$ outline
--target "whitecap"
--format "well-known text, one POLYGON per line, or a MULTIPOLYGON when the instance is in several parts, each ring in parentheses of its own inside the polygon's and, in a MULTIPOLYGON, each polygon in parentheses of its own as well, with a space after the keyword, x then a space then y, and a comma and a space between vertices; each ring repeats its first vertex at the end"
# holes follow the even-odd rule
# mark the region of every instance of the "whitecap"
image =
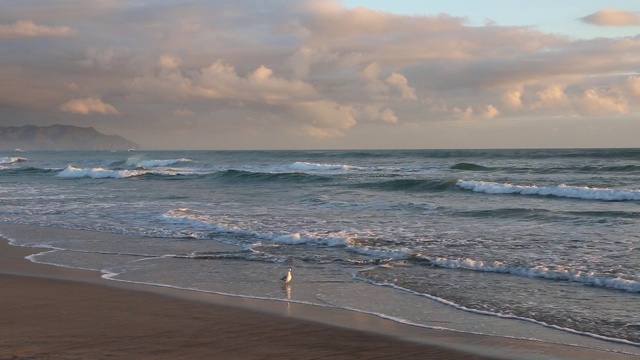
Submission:
POLYGON ((541 187, 534 185, 515 185, 508 183, 502 183, 479 181, 472 181, 458 180, 456 184, 460 188, 488 194, 515 194, 528 195, 551 196, 580 199, 589 200, 616 201, 636 201, 640 200, 640 190, 621 190, 605 188, 600 188, 581 186, 570 186, 563 184, 557 186, 545 187, 541 187))
POLYGON ((68 179, 91 178, 97 179, 110 178, 127 178, 140 176, 148 174, 148 172, 143 170, 110 170, 98 167, 96 168, 77 168, 70 165, 55 176, 68 179))
POLYGON ((27 161, 29 160, 27 158, 19 157, 0 157, 0 164, 9 164, 27 161))
POLYGON ((175 164, 183 162, 189 162, 192 160, 187 158, 170 159, 148 160, 142 160, 138 158, 129 158, 126 163, 127 166, 136 167, 150 168, 155 167, 164 167, 175 164))
POLYGON ((541 265, 531 267, 509 266, 502 262, 497 261, 487 262, 470 259, 450 259, 439 257, 432 259, 427 259, 432 264, 439 267, 456 269, 457 268, 478 271, 508 274, 525 277, 574 282, 592 286, 626 291, 631 292, 640 292, 640 281, 625 279, 618 277, 610 277, 604 276, 591 272, 587 272, 569 269, 551 269, 541 265))

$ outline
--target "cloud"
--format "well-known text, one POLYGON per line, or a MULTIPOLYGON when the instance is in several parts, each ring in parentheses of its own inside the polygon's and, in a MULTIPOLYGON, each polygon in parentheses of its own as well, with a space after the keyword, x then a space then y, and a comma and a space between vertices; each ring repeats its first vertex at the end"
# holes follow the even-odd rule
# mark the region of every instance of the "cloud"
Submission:
MULTIPOLYGON (((500 123, 528 119, 555 121, 561 116, 590 117, 590 121, 600 114, 626 114, 634 117, 640 109, 640 78, 637 74, 640 61, 640 37, 576 39, 543 32, 533 27, 501 26, 490 22, 476 27, 465 18, 444 14, 402 15, 362 8, 349 9, 336 0, 253 1, 249 0, 132 2, 123 0, 69 1, 65 8, 46 0, 13 1, 0 13, 0 39, 13 39, 0 42, 0 112, 7 114, 18 111, 25 115, 14 122, 37 118, 49 121, 94 121, 92 115, 79 119, 70 114, 122 114, 111 119, 126 129, 164 130, 171 127, 198 138, 205 131, 263 134, 267 131, 285 142, 300 135, 312 137, 314 147, 352 136, 361 139, 374 131, 406 129, 407 123, 425 129, 431 126, 449 127, 452 119, 476 120, 502 118, 500 123), (78 34, 72 41, 30 41, 34 37, 66 37, 78 34)), ((457 121, 455 126, 481 126, 483 120, 470 124, 457 121)), ((96 116, 96 124, 104 123, 104 117, 96 116)), ((140 130, 140 137, 152 139, 140 130)))
POLYGON ((0 25, 0 39, 36 38, 45 37, 67 37, 77 34, 76 30, 66 26, 58 27, 52 27, 36 24, 31 21, 20 20, 8 25, 0 25))
POLYGON ((640 25, 640 12, 622 11, 614 9, 604 9, 582 18, 580 19, 587 23, 600 26, 636 26, 640 25))
POLYGON ((514 50, 529 52, 543 49, 547 46, 565 41, 559 36, 543 34, 526 28, 489 26, 485 27, 477 27, 467 26, 465 18, 441 14, 436 16, 416 15, 402 15, 376 11, 361 7, 353 9, 344 8, 336 1, 311 1, 300 7, 297 22, 297 28, 305 29, 295 34, 304 41, 306 46, 312 48, 322 47, 345 57, 349 55, 357 55, 359 64, 377 62, 382 65, 409 65, 431 60, 441 60, 462 61, 494 56, 498 54, 513 55, 514 50))
POLYGON ((105 70, 109 70, 115 67, 118 60, 125 58, 125 51, 112 46, 103 49, 101 48, 89 47, 86 51, 85 58, 77 61, 77 63, 85 67, 92 68, 96 68, 105 70))
POLYGON ((118 115, 119 113, 115 107, 109 104, 105 103, 99 98, 87 97, 89 98, 73 99, 61 105, 59 108, 60 111, 65 112, 84 115, 95 113, 109 115, 118 115))
POLYGON ((400 99, 405 100, 411 100, 415 101, 418 100, 415 89, 409 86, 406 77, 398 73, 394 72, 385 79, 385 82, 398 92, 400 99))
POLYGON ((294 117, 300 119, 301 125, 306 135, 318 138, 322 138, 335 137, 344 135, 344 130, 349 129, 358 123, 355 117, 356 112, 354 108, 350 106, 346 106, 330 101, 312 101, 308 102, 299 102, 288 105, 289 110, 293 113, 294 117))
POLYGON ((418 100, 415 89, 408 85, 408 81, 406 77, 396 72, 391 73, 384 81, 380 79, 381 72, 381 68, 379 64, 374 62, 365 67, 360 73, 360 76, 365 80, 366 88, 372 99, 378 100, 389 99, 393 97, 400 100, 409 100, 414 101, 418 100))
POLYGON ((182 109, 178 109, 174 110, 173 115, 175 117, 183 118, 195 116, 195 113, 192 111, 186 108, 180 108, 182 109))
POLYGON ((565 92, 563 88, 557 85, 552 85, 548 87, 535 93, 535 99, 532 105, 532 109, 565 109, 570 107, 571 103, 565 92))
POLYGON ((487 105, 484 111, 480 116, 484 119, 492 119, 500 115, 500 112, 495 106, 491 105, 487 105))
POLYGON ((470 106, 466 107, 468 108, 462 109, 457 107, 453 108, 452 113, 453 114, 455 118, 462 120, 472 120, 474 117, 474 113, 475 115, 474 109, 470 106))
POLYGON ((629 113, 629 105, 625 98, 594 89, 586 89, 582 95, 573 100, 576 109, 582 116, 598 116, 616 114, 625 114, 629 113))
POLYGON ((169 101, 174 102, 197 101, 203 99, 221 99, 235 101, 250 101, 262 103, 275 103, 297 99, 307 99, 314 96, 316 92, 313 86, 300 80, 289 80, 274 75, 273 70, 262 65, 245 76, 240 76, 233 65, 223 60, 219 59, 210 65, 200 69, 184 71, 180 68, 181 60, 174 56, 164 55, 159 58, 157 71, 134 79, 129 82, 129 89, 132 93, 131 98, 135 100, 146 101, 169 101))
POLYGON ((504 106, 508 109, 514 111, 520 110, 522 107, 522 90, 516 90, 510 89, 502 95, 501 99, 504 106))
POLYGON ((357 111, 358 117, 360 119, 371 121, 380 121, 388 123, 394 124, 398 123, 399 119, 391 109, 385 107, 381 104, 367 104, 362 108, 357 111))
POLYGON ((630 92, 631 96, 637 99, 640 99, 640 77, 638 76, 629 76, 626 81, 626 85, 629 92, 630 92))

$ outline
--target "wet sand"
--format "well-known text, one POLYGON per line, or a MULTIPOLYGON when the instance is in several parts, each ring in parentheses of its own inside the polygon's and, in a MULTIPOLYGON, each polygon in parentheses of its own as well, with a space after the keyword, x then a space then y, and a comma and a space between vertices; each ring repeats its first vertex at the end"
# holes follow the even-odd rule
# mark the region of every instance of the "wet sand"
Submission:
POLYGON ((243 299, 103 280, 96 272, 70 269, 33 263, 23 258, 40 250, 10 246, 0 238, 0 359, 400 359, 634 359, 626 355, 544 343, 417 328, 370 316, 337 309, 328 309, 305 305, 243 299))

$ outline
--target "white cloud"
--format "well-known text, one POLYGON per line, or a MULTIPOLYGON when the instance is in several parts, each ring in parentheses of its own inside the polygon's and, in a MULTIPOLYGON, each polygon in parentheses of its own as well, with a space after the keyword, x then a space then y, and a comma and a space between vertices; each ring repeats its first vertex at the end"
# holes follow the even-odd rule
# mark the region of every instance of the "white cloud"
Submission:
POLYGON ((311 85, 300 80, 289 80, 275 76, 272 70, 263 65, 259 67, 245 77, 239 76, 233 65, 220 59, 206 67, 198 70, 184 71, 180 68, 181 60, 175 57, 165 55, 159 59, 159 71, 136 78, 129 82, 132 98, 145 101, 172 101, 176 102, 195 101, 202 99, 222 99, 236 101, 253 101, 263 103, 275 103, 297 99, 306 99, 312 97, 316 94, 315 89, 311 85))
POLYGON ((371 99, 376 100, 385 100, 388 98, 389 86, 379 79, 381 68, 379 64, 374 62, 365 67, 360 73, 365 82, 365 88, 369 95, 371 99))
POLYGON ((614 9, 604 9, 582 18, 580 19, 586 22, 594 25, 605 26, 636 26, 640 25, 640 12, 622 11, 614 9))
POLYGON ((408 84, 408 80, 402 75, 398 73, 394 72, 390 76, 386 78, 385 82, 398 91, 400 99, 405 100, 411 100, 415 101, 418 99, 414 88, 410 87, 408 84))
POLYGON ((556 85, 552 85, 548 87, 535 93, 535 100, 532 106, 533 109, 565 109, 570 107, 571 103, 564 90, 561 86, 556 85))
POLYGON ((101 99, 97 98, 89 97, 90 98, 73 99, 63 104, 58 109, 63 112, 67 112, 77 114, 87 115, 93 113, 103 114, 110 115, 118 115, 119 113, 115 107, 109 104, 103 102, 101 99))
POLYGON ((480 116, 484 119, 492 119, 500 115, 500 112, 495 106, 491 105, 487 105, 484 111, 480 116))
POLYGON ((627 114, 629 111, 629 103, 623 98, 614 94, 608 94, 593 88, 585 90, 582 96, 575 98, 573 102, 576 109, 582 116, 598 116, 616 114, 627 114))
POLYGON ((8 25, 0 25, 0 39, 36 38, 41 37, 67 37, 77 34, 76 30, 66 26, 58 27, 51 27, 42 25, 38 25, 31 21, 20 20, 8 25))
POLYGON ((377 63, 373 62, 364 68, 360 73, 361 78, 365 79, 365 87, 372 100, 382 100, 389 99, 392 97, 402 100, 409 100, 416 101, 417 99, 415 89, 408 85, 408 80, 402 75, 396 72, 391 73, 383 82, 380 78, 381 72, 381 66, 377 63))
POLYGON ((463 109, 456 107, 453 108, 452 113, 455 117, 461 120, 472 120, 474 116, 474 109, 470 106, 469 106, 465 109, 463 109))
POLYGON ((515 111, 522 109, 522 90, 509 90, 503 94, 501 98, 503 106, 510 110, 515 111))

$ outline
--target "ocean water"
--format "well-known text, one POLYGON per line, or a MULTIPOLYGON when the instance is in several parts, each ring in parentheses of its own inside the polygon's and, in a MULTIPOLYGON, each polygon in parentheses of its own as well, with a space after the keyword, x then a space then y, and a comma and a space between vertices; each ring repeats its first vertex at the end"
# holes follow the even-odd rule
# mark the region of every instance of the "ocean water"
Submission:
MULTIPOLYGON (((41 246, 49 249, 32 260, 104 272, 106 278, 260 298, 303 302, 368 312, 414 324, 434 327, 422 303, 435 302, 460 313, 527 323, 637 349, 640 344, 640 149, 580 149, 566 150, 223 151, 55 152, 7 152, 0 155, 0 230, 17 245, 41 246), (286 289, 278 282, 288 266, 293 268, 294 282, 286 289), (47 231, 29 233, 22 225, 45 227, 47 231)), ((485 333, 484 328, 472 328, 473 332, 485 333)))

